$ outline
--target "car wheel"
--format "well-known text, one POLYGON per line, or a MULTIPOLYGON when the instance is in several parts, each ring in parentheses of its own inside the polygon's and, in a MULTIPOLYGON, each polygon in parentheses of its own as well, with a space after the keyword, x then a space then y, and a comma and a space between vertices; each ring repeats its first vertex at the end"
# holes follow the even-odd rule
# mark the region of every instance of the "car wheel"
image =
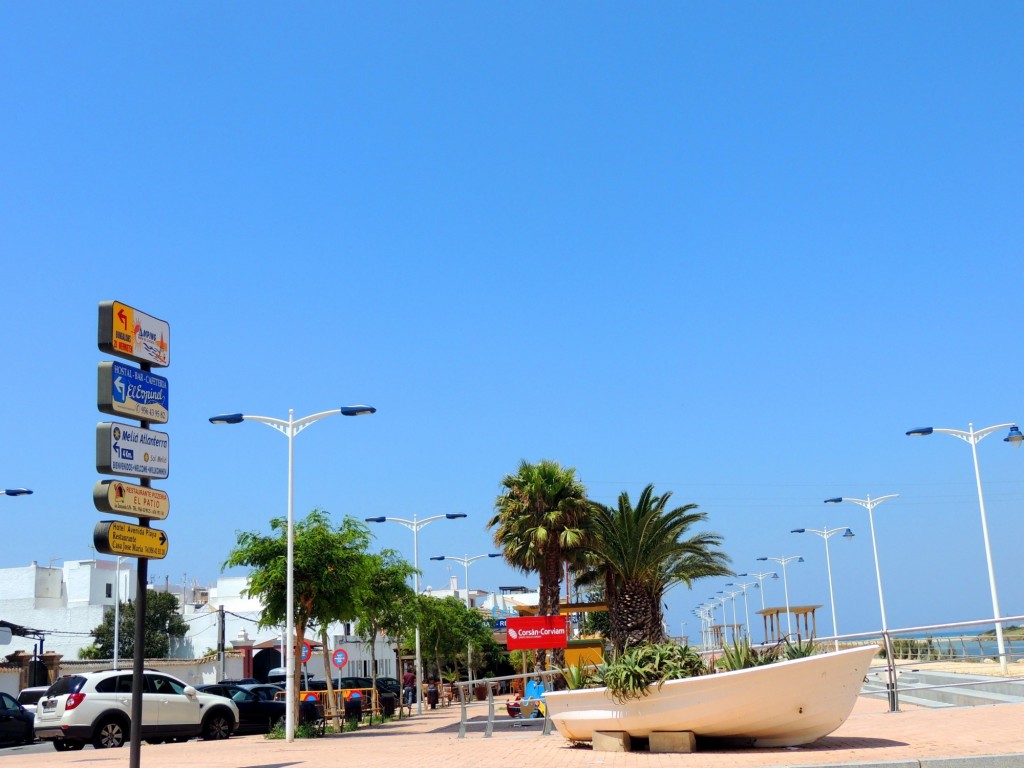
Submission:
POLYGON ((206 740, 214 740, 227 739, 230 735, 232 730, 233 722, 229 714, 218 711, 209 714, 203 724, 202 738, 206 740))
POLYGON ((100 721, 94 734, 92 743, 95 749, 118 748, 122 747, 127 737, 127 730, 124 725, 119 719, 110 718, 100 721))
POLYGON ((77 751, 84 748, 84 742, 72 741, 61 739, 57 739, 52 742, 55 750, 60 752, 69 751, 77 751))

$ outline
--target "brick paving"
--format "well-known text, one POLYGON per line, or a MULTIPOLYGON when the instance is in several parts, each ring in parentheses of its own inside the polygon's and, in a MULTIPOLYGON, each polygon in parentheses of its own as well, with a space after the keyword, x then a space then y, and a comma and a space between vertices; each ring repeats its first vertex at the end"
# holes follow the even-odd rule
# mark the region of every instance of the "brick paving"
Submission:
MULTIPOLYGON (((184 744, 143 745, 141 765, 147 768, 323 768, 349 765, 421 768, 454 760, 456 765, 486 768, 624 768, 681 766, 697 768, 755 768, 879 763, 937 758, 966 758, 985 755, 1017 755, 1024 766, 1024 704, 1005 704, 968 708, 925 709, 909 708, 896 714, 886 713, 884 702, 860 696, 851 717, 836 732, 807 747, 776 749, 726 749, 704 745, 696 754, 610 753, 571 745, 556 732, 543 737, 539 719, 523 727, 513 727, 508 717, 501 713, 493 738, 483 738, 484 705, 471 706, 472 723, 465 739, 458 739, 459 706, 444 708, 380 726, 288 744, 258 736, 235 737, 221 742, 192 741, 184 744)), ((128 767, 129 749, 95 750, 88 748, 80 752, 31 754, 1 751, 0 768, 68 766, 128 767)), ((987 766, 1001 766, 1010 760, 989 760, 987 766)))

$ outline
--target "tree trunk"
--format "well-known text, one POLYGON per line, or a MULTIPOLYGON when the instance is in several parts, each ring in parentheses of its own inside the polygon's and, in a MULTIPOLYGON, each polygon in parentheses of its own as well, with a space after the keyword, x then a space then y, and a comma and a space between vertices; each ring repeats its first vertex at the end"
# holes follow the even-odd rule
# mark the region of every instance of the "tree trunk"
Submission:
POLYGON ((333 727, 337 732, 341 732, 341 721, 337 699, 335 695, 333 684, 333 674, 331 674, 331 659, 329 658, 328 637, 326 626, 321 626, 321 640, 323 648, 323 661, 325 670, 328 670, 326 679, 327 691, 327 701, 325 706, 325 717, 326 719, 328 709, 327 704, 329 704, 329 709, 333 714, 333 727))

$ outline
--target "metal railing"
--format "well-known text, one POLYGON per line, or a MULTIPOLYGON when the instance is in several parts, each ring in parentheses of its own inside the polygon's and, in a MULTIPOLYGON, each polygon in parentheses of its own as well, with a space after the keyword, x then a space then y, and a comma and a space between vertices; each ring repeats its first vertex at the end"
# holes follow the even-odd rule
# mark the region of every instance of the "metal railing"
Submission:
MULTIPOLYGON (((511 688, 514 681, 521 681, 521 687, 525 694, 527 684, 531 681, 542 681, 545 691, 552 690, 552 681, 556 676, 561 677, 560 670, 546 670, 532 673, 498 677, 483 678, 453 683, 453 687, 457 692, 461 708, 458 738, 465 738, 468 727, 474 724, 470 718, 470 710, 475 706, 487 705, 487 719, 483 722, 484 730, 484 737, 492 737, 496 721, 495 702, 495 688, 511 688), (471 701, 474 688, 486 687, 486 701, 471 701)), ((542 712, 542 735, 551 734, 551 722, 545 706, 537 710, 542 712)), ((526 725, 531 719, 512 719, 512 727, 526 725)))

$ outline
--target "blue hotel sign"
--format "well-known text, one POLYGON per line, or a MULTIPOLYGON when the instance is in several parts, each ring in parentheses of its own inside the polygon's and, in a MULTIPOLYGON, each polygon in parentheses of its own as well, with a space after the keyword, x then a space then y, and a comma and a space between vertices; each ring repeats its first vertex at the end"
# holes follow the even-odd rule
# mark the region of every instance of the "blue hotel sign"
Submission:
POLYGON ((98 407, 101 412, 149 422, 164 423, 168 422, 169 395, 168 379, 129 365, 118 362, 100 362, 98 370, 98 407))

